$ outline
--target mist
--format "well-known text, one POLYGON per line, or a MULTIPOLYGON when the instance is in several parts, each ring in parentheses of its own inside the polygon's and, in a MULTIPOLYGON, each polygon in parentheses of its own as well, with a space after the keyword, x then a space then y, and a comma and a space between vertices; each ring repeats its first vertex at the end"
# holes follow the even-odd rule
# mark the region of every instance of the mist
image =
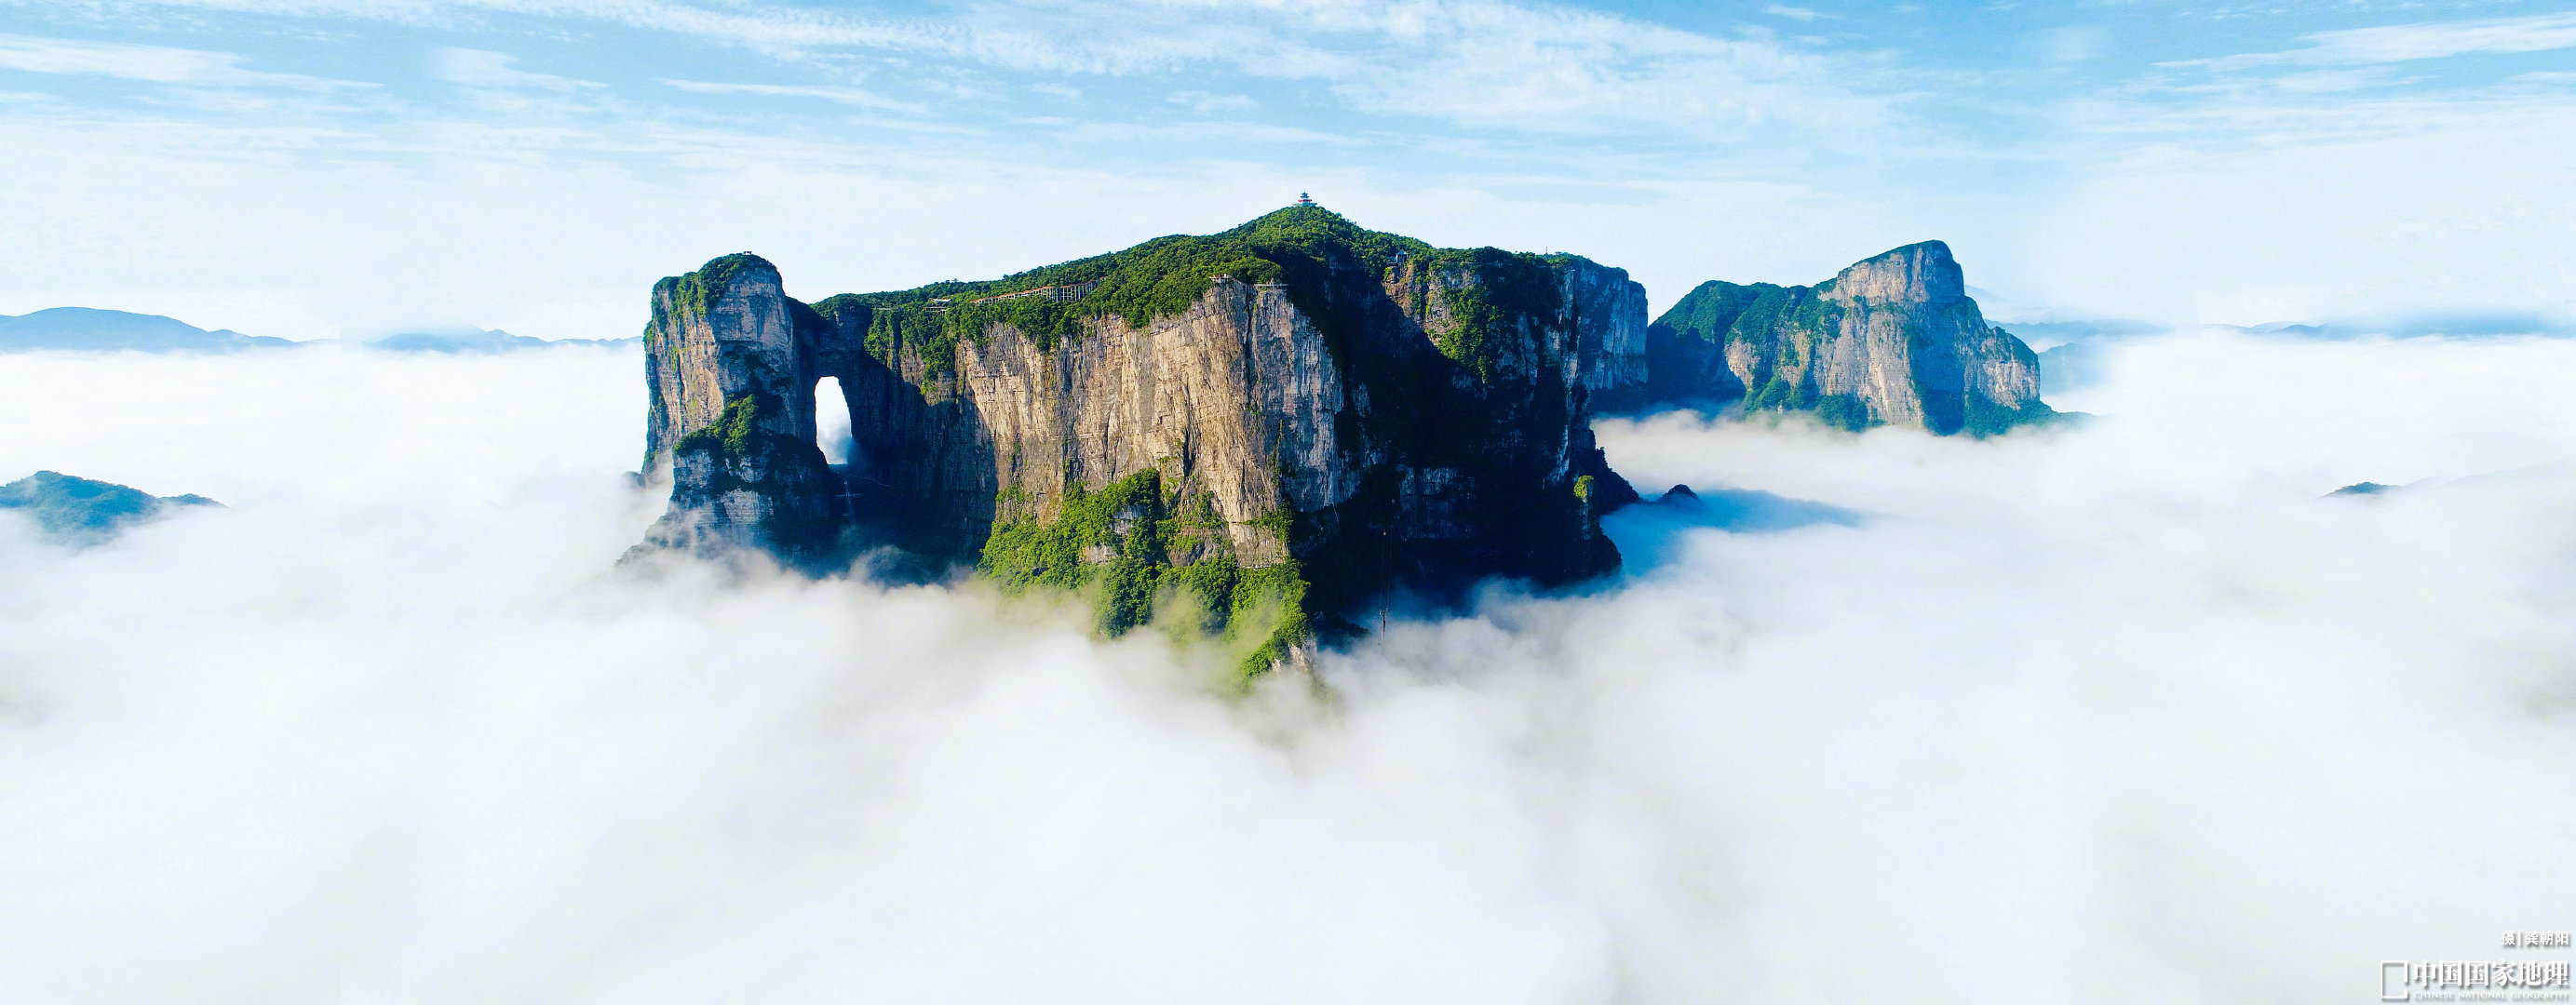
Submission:
POLYGON ((0 481, 43 468, 226 502, 73 551, 0 514, 0 962, 14 1000, 79 1002, 1324 1001, 2369 1001, 2381 959, 2495 959, 2500 930, 2568 927, 2576 880, 2560 861, 2576 803, 2576 343, 2538 339, 2311 342, 2200 332, 2119 342, 2099 383, 2051 400, 2092 422, 1982 441, 1681 413, 1599 424, 1612 463, 1648 494, 1687 481, 1713 505, 1625 510, 1608 521, 1629 562, 1617 580, 1544 598, 1496 583, 1466 612, 1397 612, 1387 631, 1245 698, 1225 693, 1212 658, 1150 632, 1099 642, 1082 611, 952 586, 731 574, 679 561, 611 572, 660 507, 625 481, 640 456, 644 390, 635 349, 558 348, 493 357, 425 358, 311 348, 240 357, 30 354, 0 364, 0 481), (2381 496, 2319 498, 2361 480, 2407 486, 2381 496))

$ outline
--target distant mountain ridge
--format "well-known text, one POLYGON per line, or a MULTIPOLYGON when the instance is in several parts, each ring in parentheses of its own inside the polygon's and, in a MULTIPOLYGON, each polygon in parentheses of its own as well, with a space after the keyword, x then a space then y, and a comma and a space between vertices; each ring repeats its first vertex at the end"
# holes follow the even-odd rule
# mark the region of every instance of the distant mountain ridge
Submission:
POLYGON ((558 346, 605 347, 640 344, 642 339, 542 339, 477 328, 429 329, 363 341, 317 340, 301 341, 261 336, 248 336, 229 330, 205 330, 167 316, 82 307, 59 307, 19 316, 0 316, 0 353, 35 351, 132 351, 162 353, 224 353, 325 344, 343 344, 376 351, 482 355, 558 346))
POLYGON ((80 307, 58 307, 13 317, 0 317, 0 351, 73 350, 167 352, 235 352, 252 349, 289 347, 297 343, 287 339, 245 335, 229 330, 208 331, 165 316, 80 307))
POLYGON ((550 340, 517 335, 501 330, 462 328, 402 333, 357 344, 375 351, 424 352, 459 355, 486 355, 549 347, 572 346, 604 347, 641 344, 641 337, 612 340, 584 339, 564 339, 550 340))

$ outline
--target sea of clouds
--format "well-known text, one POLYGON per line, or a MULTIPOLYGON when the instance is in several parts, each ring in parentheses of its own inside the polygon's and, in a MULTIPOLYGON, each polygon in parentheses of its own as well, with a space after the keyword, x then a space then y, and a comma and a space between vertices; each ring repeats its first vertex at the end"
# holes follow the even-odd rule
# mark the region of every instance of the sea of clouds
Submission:
POLYGON ((1688 481, 1710 505, 1613 517, 1630 571, 1580 595, 1541 599, 1498 587, 1465 614, 1396 616, 1385 635, 1321 660, 1324 697, 1286 681, 1242 700, 1211 687, 1212 659, 1149 632, 1100 643, 1077 611, 954 588, 725 576, 688 565, 610 573, 659 507, 624 481, 640 454, 644 392, 633 350, 557 349, 499 357, 425 358, 316 349, 235 357, 46 354, 0 357, 0 481, 43 468, 226 502, 75 552, 0 520, 0 998, 26 1002, 1324 1002, 2373 1001, 2381 959, 2504 959, 2499 931, 2576 927, 2576 547, 2576 342, 2508 339, 2333 342, 2184 332, 2121 344, 2104 381, 2056 404, 2102 415, 2086 428, 1977 442, 1882 429, 1861 436, 1684 413, 1601 424, 1613 463, 1649 492, 1688 481), (2318 496, 2363 479, 2410 487, 2372 498, 2318 496))

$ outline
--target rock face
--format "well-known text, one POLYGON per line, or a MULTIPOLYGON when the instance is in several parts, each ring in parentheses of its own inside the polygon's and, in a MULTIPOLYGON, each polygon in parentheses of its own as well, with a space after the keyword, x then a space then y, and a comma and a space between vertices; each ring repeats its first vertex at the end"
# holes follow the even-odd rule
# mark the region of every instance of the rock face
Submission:
POLYGON ((891 544, 936 563, 971 561, 1010 588, 1041 584, 1104 590, 1103 627, 1114 634, 1151 617, 1158 601, 1187 586, 1213 629, 1266 604, 1287 610, 1271 640, 1291 644, 1310 614, 1327 615, 1398 583, 1439 592, 1494 574, 1559 584, 1616 568, 1618 553, 1597 526, 1600 512, 1636 497, 1595 448, 1588 420, 1597 403, 1647 400, 1643 290, 1622 272, 1576 257, 1451 250, 1362 229, 1319 207, 1290 207, 1219 235, 1172 238, 998 280, 799 302, 785 296, 777 269, 753 255, 730 255, 656 285, 647 340, 648 468, 668 467, 674 494, 648 543, 689 548, 760 547, 795 564, 828 564, 858 545, 891 544), (848 465, 828 467, 815 441, 815 385, 835 377, 851 415, 854 445, 848 465))
POLYGON ((1601 267, 1582 260, 1582 266, 1562 271, 1563 299, 1582 337, 1598 341, 1578 347, 1583 358, 1593 362, 1583 375, 1592 408, 1599 412, 1625 411, 1647 404, 1649 376, 1647 307, 1644 287, 1628 278, 1624 270, 1601 267))
POLYGON ((1899 248, 1861 262, 1814 287, 1708 282, 1688 293, 1648 329, 1648 401, 1660 403, 1744 401, 1746 410, 1811 411, 1829 425, 1855 430, 1883 424, 1985 436, 2055 416, 2040 399, 2038 358, 2017 337, 1987 324, 1965 289, 1962 272, 1944 243, 1931 241, 1899 248))
POLYGON ((32 515, 40 531, 57 542, 84 546, 103 542, 125 528, 159 517, 175 507, 221 506, 213 500, 193 494, 160 498, 130 487, 43 470, 30 476, 0 486, 0 510, 19 510, 32 515))

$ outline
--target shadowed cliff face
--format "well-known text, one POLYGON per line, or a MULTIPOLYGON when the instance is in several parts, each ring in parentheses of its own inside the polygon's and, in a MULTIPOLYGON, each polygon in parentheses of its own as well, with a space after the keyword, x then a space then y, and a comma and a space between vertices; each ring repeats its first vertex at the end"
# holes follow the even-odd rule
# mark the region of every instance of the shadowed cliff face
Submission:
MULTIPOLYGON (((1322 209, 1289 209, 1212 238, 1173 238, 992 283, 830 298, 812 307, 785 297, 776 269, 753 255, 731 255, 657 285, 647 343, 649 465, 670 470, 672 502, 647 544, 709 550, 749 546, 808 567, 838 561, 859 545, 896 544, 930 568, 973 561, 1006 584, 1095 585, 1149 598, 1176 582, 1200 592, 1216 622, 1270 600, 1310 613, 1335 612, 1399 583, 1438 594, 1495 574, 1560 584, 1615 569, 1619 558, 1596 519, 1635 494, 1603 464, 1588 422, 1597 401, 1645 400, 1644 292, 1623 273, 1576 257, 1449 250, 1359 229, 1322 209), (813 436, 814 385, 837 377, 851 414, 854 451, 843 469, 826 468, 813 436)), ((1103 615, 1112 634, 1150 616, 1151 599, 1103 615)))
POLYGON ((1899 248, 1849 267, 1833 279, 1809 288, 1707 282, 1684 297, 1648 330, 1650 376, 1646 397, 1655 402, 1722 402, 1743 398, 1746 410, 1811 411, 1827 424, 1854 430, 1885 424, 1925 429, 1937 433, 1992 434, 2055 415, 2039 398, 2037 357, 2017 337, 1988 325, 1965 291, 1963 276, 1945 243, 1931 241, 1899 248))

